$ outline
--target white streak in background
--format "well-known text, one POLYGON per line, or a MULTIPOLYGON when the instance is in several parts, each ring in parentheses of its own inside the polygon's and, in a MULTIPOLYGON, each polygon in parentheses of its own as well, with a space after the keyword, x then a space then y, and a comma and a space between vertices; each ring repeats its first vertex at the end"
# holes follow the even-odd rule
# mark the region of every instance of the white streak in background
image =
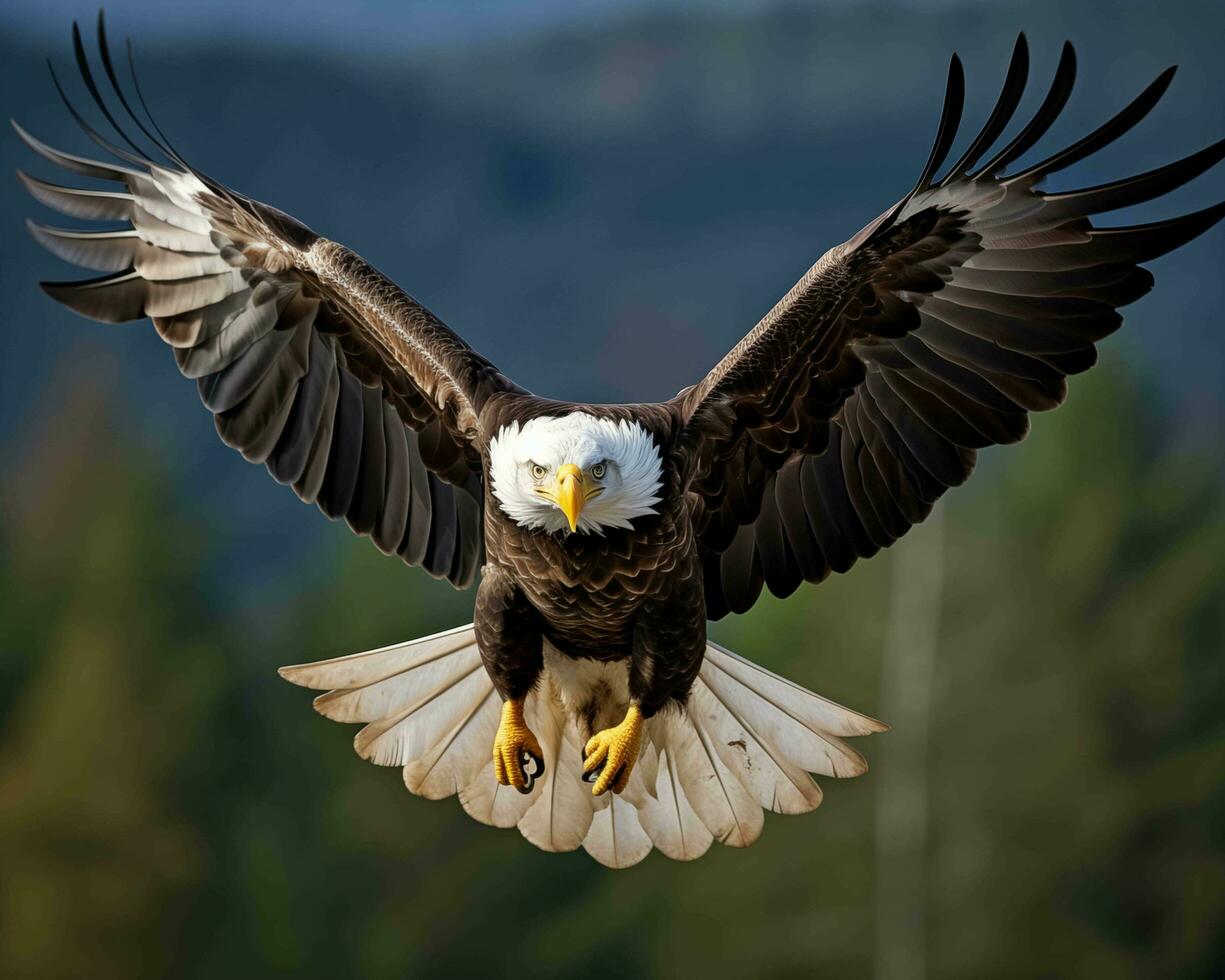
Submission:
POLYGON ((875 980, 921 980, 926 976, 927 890, 925 876, 928 816, 928 741, 944 579, 944 508, 938 501, 927 521, 915 528, 893 551, 891 608, 882 658, 880 712, 893 726, 893 736, 883 742, 877 771, 876 828, 876 891, 875 980))

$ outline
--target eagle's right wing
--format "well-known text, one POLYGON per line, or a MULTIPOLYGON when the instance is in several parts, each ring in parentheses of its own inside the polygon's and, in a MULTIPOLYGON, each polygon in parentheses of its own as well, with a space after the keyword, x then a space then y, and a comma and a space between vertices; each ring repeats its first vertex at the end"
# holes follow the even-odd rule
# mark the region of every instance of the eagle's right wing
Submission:
POLYGON ((79 174, 120 185, 116 189, 94 190, 60 186, 18 173, 29 192, 42 203, 74 218, 124 223, 110 230, 65 230, 29 223, 33 236, 59 257, 105 274, 93 280, 42 284, 49 295, 85 316, 111 323, 150 317, 186 377, 195 379, 223 440, 333 518, 344 518, 355 532, 370 536, 379 548, 462 588, 471 582, 483 559, 482 474, 475 447, 480 409, 491 393, 518 389, 431 313, 356 255, 273 208, 245 198, 191 168, 160 134, 151 133, 132 110, 117 80, 99 17, 102 66, 121 107, 170 162, 155 163, 119 128, 100 94, 74 23, 72 40, 83 79, 100 110, 132 150, 113 145, 91 128, 65 96, 64 102, 88 135, 122 163, 95 161, 52 149, 13 123, 20 137, 43 158, 79 174))

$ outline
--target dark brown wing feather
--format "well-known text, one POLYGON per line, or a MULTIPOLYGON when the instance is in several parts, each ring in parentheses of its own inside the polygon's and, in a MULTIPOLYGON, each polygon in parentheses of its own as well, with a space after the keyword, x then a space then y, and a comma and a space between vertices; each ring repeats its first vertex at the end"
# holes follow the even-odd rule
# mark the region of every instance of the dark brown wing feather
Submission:
POLYGON ((150 316, 185 376, 195 379, 223 440, 334 519, 341 518, 379 547, 461 587, 471 583, 483 558, 481 468, 474 446, 481 407, 493 392, 519 390, 422 306, 349 250, 319 236, 286 214, 237 194, 189 167, 155 127, 156 135, 135 115, 117 79, 99 18, 99 43, 107 80, 121 108, 169 162, 156 163, 121 130, 95 83, 75 23, 72 41, 85 86, 99 109, 130 150, 113 144, 94 130, 66 97, 68 108, 90 137, 122 163, 94 161, 50 148, 13 124, 34 152, 72 172, 116 183, 120 189, 102 191, 63 187, 19 173, 27 189, 40 202, 72 217, 126 223, 120 230, 65 230, 30 224, 35 239, 69 262, 107 274, 93 280, 42 284, 49 295, 85 316, 114 323, 150 316))
POLYGON ((830 251, 698 385, 679 394, 672 405, 686 421, 685 445, 705 561, 708 613, 713 618, 750 609, 764 584, 779 597, 877 552, 924 518, 944 491, 967 480, 980 448, 1019 441, 1027 433, 1027 412, 1052 409, 1065 398, 1065 377, 1088 369, 1096 360, 1095 344, 1122 323, 1117 309, 1147 293, 1153 278, 1137 264, 1158 257, 1205 231, 1225 213, 1225 204, 1166 221, 1120 228, 1096 228, 1089 216, 1154 199, 1192 179, 1225 157, 1225 140, 1153 172, 1083 190, 1047 194, 1037 188, 1042 179, 1094 153, 1139 123, 1167 88, 1174 70, 1166 71, 1121 112, 1077 143, 1009 177, 1003 170, 1038 142, 1067 102, 1076 70, 1072 47, 1066 44, 1050 91, 1032 120, 978 171, 971 171, 1004 131, 1021 98, 1028 69, 1027 43, 1020 37, 996 107, 982 131, 940 181, 935 179, 956 134, 965 85, 955 56, 934 149, 915 189, 848 242, 830 251))

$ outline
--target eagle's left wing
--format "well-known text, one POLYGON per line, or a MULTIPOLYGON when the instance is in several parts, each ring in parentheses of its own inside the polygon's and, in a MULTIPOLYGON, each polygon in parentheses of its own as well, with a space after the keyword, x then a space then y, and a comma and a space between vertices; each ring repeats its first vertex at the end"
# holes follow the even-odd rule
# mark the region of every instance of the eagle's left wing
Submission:
POLYGON ((99 17, 101 61, 115 98, 167 162, 154 162, 118 125, 99 90, 74 23, 73 42, 84 83, 101 112, 131 149, 113 144, 94 130, 65 96, 64 103, 89 136, 119 161, 96 161, 52 149, 14 124, 20 137, 39 155, 71 172, 108 182, 104 190, 61 186, 18 172, 27 189, 39 202, 75 218, 123 223, 108 230, 67 230, 30 223, 32 234, 57 256, 104 274, 91 280, 42 284, 51 296, 83 315, 111 323, 150 317, 186 377, 195 379, 222 439, 322 511, 372 539, 381 550, 462 587, 472 582, 483 560, 483 485, 477 442, 481 407, 492 394, 517 388, 424 307, 348 249, 313 232, 288 215, 234 192, 189 166, 153 124, 152 133, 131 108, 114 70, 99 17))
POLYGON ((1127 227, 1095 228, 1090 216, 1150 200, 1197 176, 1225 156, 1225 140, 1178 162, 1129 179, 1066 193, 1042 193, 1039 182, 1112 142, 1144 117, 1165 91, 1174 69, 1165 72, 1120 113, 1073 145, 1010 176, 1003 172, 1044 134, 1066 103, 1075 73, 1074 51, 1066 44, 1051 89, 1037 113, 1004 148, 987 158, 1019 103, 1029 68, 1025 37, 1019 38, 999 101, 981 132, 941 180, 934 180, 955 137, 965 91, 962 70, 955 55, 935 146, 915 190, 852 239, 830 251, 700 383, 678 395, 673 404, 686 423, 684 450, 705 560, 709 618, 751 608, 764 583, 779 597, 791 593, 802 580, 817 581, 892 543, 926 515, 944 491, 969 477, 979 448, 1021 440, 1028 428, 1027 412, 1055 408, 1066 395, 1065 377, 1088 369, 1096 360, 1095 344, 1122 323, 1116 309, 1147 293, 1153 277, 1137 264, 1160 256, 1204 231, 1225 214, 1225 204, 1171 220, 1127 227))

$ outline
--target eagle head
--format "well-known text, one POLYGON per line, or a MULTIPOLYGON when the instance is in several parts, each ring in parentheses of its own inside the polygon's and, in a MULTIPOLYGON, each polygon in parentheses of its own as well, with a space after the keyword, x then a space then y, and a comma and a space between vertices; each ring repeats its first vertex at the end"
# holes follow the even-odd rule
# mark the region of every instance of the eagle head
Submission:
POLYGON ((651 434, 638 422, 600 418, 578 410, 567 415, 539 417, 503 426, 489 444, 491 487, 502 511, 522 527, 552 532, 603 533, 606 528, 630 528, 634 518, 656 513, 662 481, 662 458, 651 434))

